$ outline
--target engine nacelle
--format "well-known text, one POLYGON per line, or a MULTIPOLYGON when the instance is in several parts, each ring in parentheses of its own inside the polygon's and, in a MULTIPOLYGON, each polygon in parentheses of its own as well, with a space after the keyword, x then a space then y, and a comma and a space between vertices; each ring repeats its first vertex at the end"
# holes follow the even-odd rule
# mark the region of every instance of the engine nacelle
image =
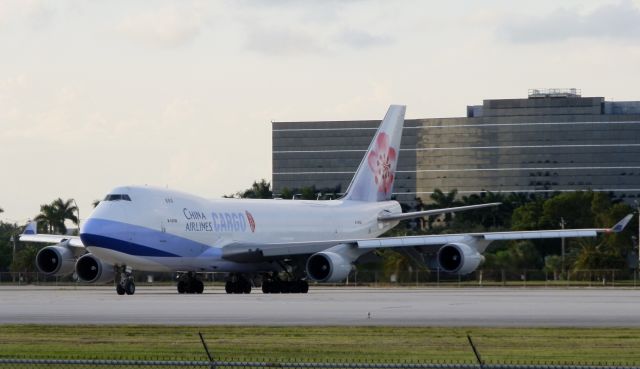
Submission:
POLYGON ((81 281, 91 283, 105 283, 113 280, 115 274, 113 266, 102 261, 93 255, 91 254, 86 254, 78 259, 75 265, 75 270, 78 277, 81 281))
POLYGON ((35 263, 37 268, 40 272, 50 276, 63 276, 71 274, 74 270, 75 258, 72 251, 62 243, 56 245, 43 248, 37 254, 35 263))
POLYGON ((484 257, 475 249, 463 243, 453 243, 442 246, 438 252, 437 257, 438 264, 441 270, 451 273, 455 273, 463 275, 470 273, 476 270, 484 260, 484 257))
POLYGON ((334 283, 343 281, 347 278, 352 269, 352 261, 340 254, 329 251, 323 251, 310 256, 306 264, 306 268, 307 276, 312 279, 319 282, 327 282, 334 283))

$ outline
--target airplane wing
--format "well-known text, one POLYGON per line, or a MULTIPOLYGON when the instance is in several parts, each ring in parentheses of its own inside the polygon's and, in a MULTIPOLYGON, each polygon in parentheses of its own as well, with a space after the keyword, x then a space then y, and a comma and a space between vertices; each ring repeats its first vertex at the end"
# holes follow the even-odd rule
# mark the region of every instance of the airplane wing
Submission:
POLYGON ((463 211, 473 210, 488 207, 498 206, 502 204, 499 202, 494 203, 490 203, 447 208, 438 209, 422 211, 415 212, 411 212, 396 214, 384 214, 379 216, 378 219, 380 221, 390 221, 399 220, 410 219, 427 216, 438 215, 448 213, 453 213, 463 211))
POLYGON ((19 240, 23 242, 31 242, 42 243, 55 244, 67 241, 68 246, 74 247, 85 248, 79 236, 62 235, 46 234, 37 234, 37 222, 33 221, 26 226, 24 232, 19 236, 19 240))
POLYGON ((495 240, 513 240, 557 238, 593 237, 603 233, 621 233, 634 215, 630 213, 611 228, 571 229, 528 231, 517 231, 455 234, 392 237, 365 239, 354 239, 281 243, 263 243, 265 244, 235 242, 227 245, 222 248, 224 259, 239 262, 255 262, 291 256, 311 254, 322 251, 337 245, 344 244, 360 249, 371 249, 417 247, 424 249, 432 248, 436 252, 440 246, 451 243, 464 242, 471 239, 486 245, 495 240))

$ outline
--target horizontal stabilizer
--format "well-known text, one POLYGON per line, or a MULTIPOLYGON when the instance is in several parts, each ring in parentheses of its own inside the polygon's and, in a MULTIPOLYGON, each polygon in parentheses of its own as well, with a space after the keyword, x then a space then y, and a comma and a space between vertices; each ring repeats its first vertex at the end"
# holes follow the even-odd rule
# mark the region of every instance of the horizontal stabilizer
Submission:
POLYGON ((579 229, 573 230, 570 229, 566 230, 556 230, 534 231, 524 231, 502 232, 489 233, 484 235, 484 239, 493 241, 496 240, 520 240, 537 239, 560 238, 594 237, 598 234, 596 229, 579 229))
POLYGON ((428 216, 437 215, 448 213, 453 213, 463 211, 473 210, 488 207, 492 207, 501 205, 501 203, 497 202, 496 203, 492 203, 473 205, 439 209, 428 210, 424 211, 412 212, 397 214, 385 214, 378 217, 378 221, 389 221, 410 219, 428 216))

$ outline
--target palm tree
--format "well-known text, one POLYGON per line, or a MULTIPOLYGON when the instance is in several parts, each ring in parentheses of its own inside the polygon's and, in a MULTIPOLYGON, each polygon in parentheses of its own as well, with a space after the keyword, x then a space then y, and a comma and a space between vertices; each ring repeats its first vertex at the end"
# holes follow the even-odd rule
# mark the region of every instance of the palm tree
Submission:
MULTIPOLYGON (((453 189, 446 194, 440 189, 436 188, 430 197, 433 201, 433 205, 428 207, 437 208, 447 208, 459 206, 461 205, 461 202, 456 200, 455 199, 457 195, 457 189, 453 189)), ((444 215, 444 222, 448 223, 452 220, 452 213, 448 213, 444 215)))
POLYGON ((59 222, 59 229, 62 234, 66 234, 67 229, 65 225, 65 221, 68 220, 72 221, 76 225, 78 225, 79 221, 78 217, 76 216, 78 209, 73 199, 69 199, 65 201, 58 197, 52 204, 59 222))
POLYGON ((505 226, 509 223, 513 209, 508 206, 505 202, 505 197, 503 194, 489 191, 484 191, 477 195, 473 195, 468 198, 463 196, 463 201, 464 205, 470 205, 488 203, 502 203, 502 205, 485 209, 467 212, 466 215, 468 219, 474 219, 480 223, 486 228, 501 226, 505 226))
POLYGON ((385 277, 391 280, 392 277, 394 277, 396 281, 400 282, 403 276, 406 276, 407 272, 411 269, 411 265, 409 259, 404 255, 392 250, 386 250, 382 253, 383 257, 383 270, 385 277))
POLYGON ((33 219, 37 222, 45 227, 45 233, 53 233, 59 224, 57 220, 56 213, 54 207, 50 204, 43 204, 40 208, 40 213, 33 219))
POLYGON ((66 220, 70 220, 77 225, 79 221, 76 214, 78 210, 77 206, 73 205, 74 201, 73 199, 63 200, 59 197, 50 204, 41 205, 41 212, 33 219, 36 221, 45 225, 46 227, 46 231, 50 233, 58 233, 65 234, 67 230, 65 223, 66 220))

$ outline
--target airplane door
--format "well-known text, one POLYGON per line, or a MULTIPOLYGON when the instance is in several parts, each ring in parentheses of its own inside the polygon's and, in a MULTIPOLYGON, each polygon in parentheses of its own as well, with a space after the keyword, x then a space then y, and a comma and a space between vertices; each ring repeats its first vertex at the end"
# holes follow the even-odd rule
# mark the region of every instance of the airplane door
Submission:
POLYGON ((168 243, 168 236, 173 233, 175 233, 175 228, 177 225, 177 219, 175 216, 175 203, 173 197, 168 197, 163 199, 159 208, 159 225, 160 231, 158 235, 159 241, 161 243, 168 243))

